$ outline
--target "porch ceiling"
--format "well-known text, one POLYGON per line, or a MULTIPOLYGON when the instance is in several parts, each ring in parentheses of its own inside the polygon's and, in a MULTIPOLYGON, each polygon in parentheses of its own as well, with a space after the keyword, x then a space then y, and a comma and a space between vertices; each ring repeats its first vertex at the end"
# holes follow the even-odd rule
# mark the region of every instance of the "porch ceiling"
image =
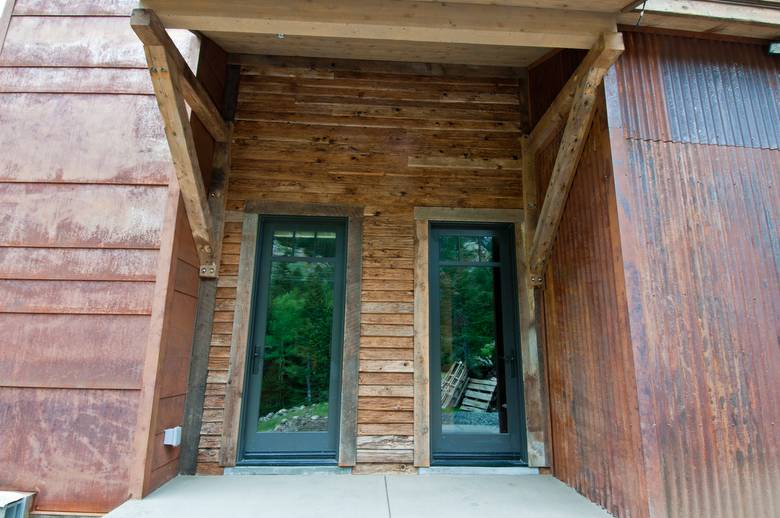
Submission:
MULTIPOLYGON (((600 34, 615 31, 619 23, 635 25, 639 17, 636 0, 455 0, 444 2, 429 0, 243 0, 141 0, 141 6, 154 10, 167 28, 183 28, 201 32, 231 53, 467 64, 474 65, 527 66, 554 48, 590 49, 600 34)), ((770 39, 780 36, 777 1, 764 1, 752 7, 698 0, 647 0, 641 25, 655 27, 770 39)))

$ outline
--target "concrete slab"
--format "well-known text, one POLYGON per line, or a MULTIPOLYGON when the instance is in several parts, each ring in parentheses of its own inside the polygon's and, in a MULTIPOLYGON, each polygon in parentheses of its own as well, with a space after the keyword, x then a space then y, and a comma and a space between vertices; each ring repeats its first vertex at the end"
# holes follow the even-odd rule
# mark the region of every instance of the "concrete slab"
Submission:
POLYGON ((323 517, 356 518, 388 518, 386 490, 384 476, 338 476, 313 474, 309 475, 245 476, 179 476, 157 490, 143 500, 133 500, 126 502, 108 514, 105 518, 210 518, 219 517, 242 518, 315 518, 323 517))
POLYGON ((450 518, 608 518, 609 514, 552 477, 536 475, 493 475, 383 476, 379 475, 343 476, 313 474, 307 475, 229 476, 215 477, 177 477, 143 500, 129 501, 108 514, 105 518, 206 518, 226 516, 233 518, 450 518))
POLYGON ((610 518, 609 514, 552 476, 531 475, 509 476, 500 475, 472 476, 453 475, 430 477, 388 477, 387 484, 392 518, 591 518, 610 518))

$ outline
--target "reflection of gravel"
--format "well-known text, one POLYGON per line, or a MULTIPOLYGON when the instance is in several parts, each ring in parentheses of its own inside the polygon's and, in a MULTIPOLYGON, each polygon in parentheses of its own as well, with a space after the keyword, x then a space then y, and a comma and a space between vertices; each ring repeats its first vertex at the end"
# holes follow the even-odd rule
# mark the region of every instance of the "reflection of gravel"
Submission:
POLYGON ((498 426, 499 423, 498 412, 470 412, 457 410, 453 412, 442 412, 442 424, 473 425, 498 426))

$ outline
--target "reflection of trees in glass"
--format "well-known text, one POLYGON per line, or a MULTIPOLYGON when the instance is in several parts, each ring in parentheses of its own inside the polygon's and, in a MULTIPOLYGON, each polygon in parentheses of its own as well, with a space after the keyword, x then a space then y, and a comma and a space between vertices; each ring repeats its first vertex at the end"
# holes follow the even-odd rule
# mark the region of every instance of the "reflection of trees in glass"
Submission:
POLYGON ((442 368, 445 372, 453 362, 460 360, 466 364, 470 377, 484 379, 496 376, 494 365, 495 357, 495 322, 494 299, 494 267, 442 267, 440 275, 441 291, 441 318, 442 335, 446 337, 447 344, 442 343, 442 368))
POLYGON ((260 415, 299 405, 307 405, 328 400, 332 314, 333 306, 333 266, 326 263, 292 262, 281 262, 273 261, 272 265, 267 326, 265 342, 260 415))

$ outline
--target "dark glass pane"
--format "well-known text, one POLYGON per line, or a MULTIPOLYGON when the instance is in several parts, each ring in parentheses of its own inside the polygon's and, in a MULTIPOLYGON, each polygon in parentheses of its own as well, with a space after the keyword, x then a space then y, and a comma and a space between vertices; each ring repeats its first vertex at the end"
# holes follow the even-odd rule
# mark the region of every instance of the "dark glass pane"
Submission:
POLYGON ((275 231, 273 237, 273 256, 291 256, 293 251, 293 239, 294 233, 291 231, 275 231))
POLYGON ((458 246, 458 240, 457 236, 440 236, 439 241, 440 250, 439 253, 441 261, 459 261, 458 246))
POLYGON ((501 375, 496 343, 496 309, 499 297, 495 292, 497 268, 483 267, 442 266, 440 270, 440 318, 442 418, 442 433, 505 433, 500 425, 499 408, 497 401, 497 384, 501 375))
POLYGON ((480 258, 479 257, 479 237, 462 236, 464 237, 460 237, 460 244, 461 256, 460 260, 464 262, 479 262, 480 258))
POLYGON ((315 251, 316 257, 324 257, 326 258, 335 257, 336 253, 336 232, 320 232, 322 231, 316 233, 316 244, 315 251))
POLYGON ((315 248, 316 243, 314 231, 295 231, 295 246, 294 255, 297 257, 316 257, 315 248))
POLYGON ((334 268, 332 264, 311 262, 272 262, 266 334, 262 361, 262 384, 257 432, 282 432, 327 431, 331 340, 334 287, 334 268))

